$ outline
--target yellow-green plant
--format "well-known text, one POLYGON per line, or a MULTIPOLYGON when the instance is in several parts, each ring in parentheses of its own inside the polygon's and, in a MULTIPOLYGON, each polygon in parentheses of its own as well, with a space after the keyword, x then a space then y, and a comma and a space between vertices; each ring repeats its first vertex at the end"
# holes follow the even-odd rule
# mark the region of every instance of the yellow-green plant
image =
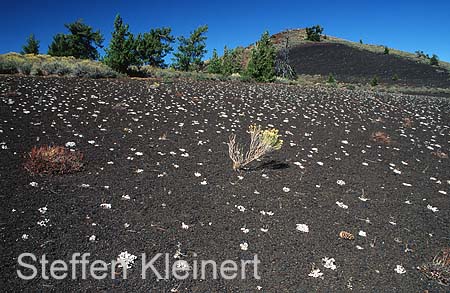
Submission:
POLYGON ((233 163, 233 169, 238 170, 253 161, 260 158, 265 155, 275 150, 281 149, 283 142, 280 138, 280 136, 277 129, 268 129, 262 130, 261 126, 257 125, 251 125, 249 128, 250 139, 250 143, 249 150, 244 154, 243 148, 236 141, 236 137, 234 134, 230 135, 228 144, 229 150, 229 156, 233 163))

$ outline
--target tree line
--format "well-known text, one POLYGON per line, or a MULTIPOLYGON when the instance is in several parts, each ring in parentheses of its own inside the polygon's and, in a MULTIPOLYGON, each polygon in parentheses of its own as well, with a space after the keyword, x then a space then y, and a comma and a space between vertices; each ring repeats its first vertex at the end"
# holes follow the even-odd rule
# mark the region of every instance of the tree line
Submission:
MULTIPOLYGON (((197 27, 188 37, 182 36, 175 38, 170 27, 152 28, 147 32, 135 34, 130 32, 129 25, 124 22, 121 16, 117 15, 114 21, 114 28, 110 43, 105 49, 105 55, 101 58, 98 50, 103 47, 104 38, 100 31, 94 29, 80 20, 64 25, 69 32, 56 34, 48 48, 48 55, 55 56, 72 56, 79 59, 99 60, 118 72, 129 73, 130 67, 147 65, 160 68, 165 68, 169 66, 165 61, 165 57, 173 51, 172 66, 175 70, 188 71, 198 71, 205 70, 211 73, 220 74, 228 76, 234 74, 244 74, 258 81, 272 81, 276 78, 274 68, 276 53, 268 32, 264 33, 259 41, 254 45, 249 58, 245 56, 245 49, 241 47, 233 49, 224 48, 223 54, 220 58, 215 48, 212 57, 206 65, 203 59, 207 51, 206 45, 208 25, 197 27), (177 42, 178 46, 175 52, 173 46, 177 42)), ((22 48, 22 54, 39 54, 39 42, 32 33, 28 38, 26 43, 22 48)))

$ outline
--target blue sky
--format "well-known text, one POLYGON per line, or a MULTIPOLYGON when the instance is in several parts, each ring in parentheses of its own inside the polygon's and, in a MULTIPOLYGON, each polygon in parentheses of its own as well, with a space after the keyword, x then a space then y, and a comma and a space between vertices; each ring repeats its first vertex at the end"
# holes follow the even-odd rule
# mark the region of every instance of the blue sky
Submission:
POLYGON ((62 1, 49 0, 35 1, 10 1, 2 0, 0 15, 0 53, 19 51, 30 33, 34 33, 41 42, 41 53, 46 53, 53 36, 58 33, 65 32, 64 24, 81 18, 88 24, 101 31, 105 37, 104 45, 108 45, 115 15, 119 12, 133 33, 144 32, 154 27, 171 26, 174 36, 187 35, 198 26, 207 24, 209 28, 207 44, 208 55, 217 47, 220 54, 224 46, 233 47, 240 45, 247 45, 258 39, 264 30, 274 33, 290 28, 299 28, 320 24, 326 29, 323 33, 355 41, 361 39, 366 43, 379 44, 411 52, 422 50, 426 53, 438 55, 441 60, 450 62, 450 0, 434 1, 388 1, 384 0, 372 1, 324 1, 263 1, 204 1, 136 1, 128 0, 98 1, 94 0, 62 1))

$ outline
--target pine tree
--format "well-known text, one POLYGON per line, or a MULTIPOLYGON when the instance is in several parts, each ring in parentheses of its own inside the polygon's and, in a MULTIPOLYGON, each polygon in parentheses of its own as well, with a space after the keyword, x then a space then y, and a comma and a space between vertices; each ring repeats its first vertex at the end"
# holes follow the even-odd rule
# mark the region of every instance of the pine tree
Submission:
POLYGON ((209 27, 205 25, 206 26, 201 26, 191 33, 189 39, 182 36, 178 38, 179 44, 178 51, 174 53, 174 61, 173 68, 184 71, 193 70, 199 70, 203 64, 202 59, 206 52, 206 44, 205 42, 207 38, 205 35, 209 27))
POLYGON ((150 31, 143 34, 139 34, 136 41, 136 48, 140 63, 142 64, 149 65, 155 67, 159 67, 163 68, 167 67, 164 61, 165 56, 173 50, 171 43, 173 43, 175 39, 171 34, 171 28, 165 27, 161 28, 151 29, 150 31))
POLYGON ((212 57, 208 65, 208 71, 209 73, 218 74, 222 73, 222 64, 220 59, 217 53, 217 51, 218 50, 214 49, 212 55, 212 57))
POLYGON ((48 54, 54 56, 72 56, 81 59, 90 59, 95 60, 99 58, 99 54, 97 48, 102 46, 104 40, 100 31, 94 31, 91 26, 84 24, 82 20, 77 20, 76 22, 64 25, 69 30, 70 34, 59 34, 55 35, 52 42, 49 47, 48 54))
POLYGON ((306 28, 307 39, 306 37, 306 39, 311 41, 318 42, 320 41, 320 37, 323 31, 323 29, 320 25, 316 25, 316 26, 306 28))
POLYGON ((243 60, 244 48, 242 47, 238 47, 232 50, 232 73, 242 73, 243 69, 243 60))
POLYGON ((234 73, 233 70, 233 60, 232 51, 229 50, 226 45, 224 48, 224 52, 222 60, 222 71, 223 75, 228 76, 229 76, 234 73))
POLYGON ((36 39, 34 34, 32 34, 27 38, 27 42, 22 48, 22 54, 35 54, 35 55, 39 54, 39 44, 40 42, 36 39))
POLYGON ((117 15, 114 22, 114 30, 112 34, 112 38, 108 48, 106 50, 106 55, 103 61, 110 67, 119 72, 126 73, 129 66, 137 64, 137 56, 135 50, 135 43, 134 36, 129 32, 129 28, 128 24, 124 24, 122 18, 118 15, 117 15))
POLYGON ((431 58, 430 59, 430 65, 437 65, 435 66, 439 65, 439 59, 437 55, 433 54, 431 58))
POLYGON ((269 33, 266 31, 261 37, 252 50, 251 57, 246 71, 246 75, 260 82, 270 82, 275 80, 275 56, 276 58, 275 48, 270 39, 269 33))

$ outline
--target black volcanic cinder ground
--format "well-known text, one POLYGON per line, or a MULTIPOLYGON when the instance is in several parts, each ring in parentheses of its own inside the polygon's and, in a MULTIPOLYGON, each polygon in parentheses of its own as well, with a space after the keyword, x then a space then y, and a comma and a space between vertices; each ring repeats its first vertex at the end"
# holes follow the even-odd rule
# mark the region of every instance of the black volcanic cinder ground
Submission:
POLYGON ((333 74, 338 81, 351 82, 359 82, 368 83, 375 75, 382 83, 414 86, 422 86, 450 88, 450 74, 444 69, 417 62, 391 54, 386 55, 365 50, 361 50, 342 44, 320 42, 322 43, 309 43, 295 46, 290 49, 290 62, 298 74, 315 74, 326 75, 333 74), (399 81, 392 80, 394 75, 398 75, 399 81))
POLYGON ((1 283, 3 292, 23 291, 182 292, 343 292, 351 289, 355 292, 442 292, 448 289, 425 277, 417 269, 450 243, 450 160, 436 157, 433 152, 450 153, 450 105, 448 99, 400 95, 384 95, 327 88, 309 88, 284 85, 181 81, 150 87, 152 81, 127 79, 101 80, 0 76, 0 150, 1 242, 2 248, 1 283), (114 260, 124 250, 139 257, 127 280, 20 280, 16 273, 18 256, 22 253, 46 254, 49 260, 62 259, 68 261, 74 252, 91 253, 90 259, 114 260), (174 256, 178 250, 189 263, 194 257, 219 261, 249 259, 259 254, 261 280, 171 280, 157 282, 152 274, 146 281, 140 278, 141 254, 169 253, 174 256), (240 141, 248 141, 246 129, 252 123, 278 128, 283 136, 284 148, 253 165, 250 170, 238 173, 232 171, 226 144, 229 135, 234 131, 240 141), (24 154, 35 145, 63 145, 74 142, 73 148, 86 154, 83 172, 63 176, 31 177, 22 167, 24 154), (373 131, 384 131, 392 137, 391 145, 378 144, 370 140, 373 131), (342 229, 355 235, 355 241, 339 239, 342 229), (325 267, 322 259, 335 258, 335 270, 325 267), (323 275, 317 278, 310 276, 314 265, 323 275), (412 128, 404 125, 404 118, 411 118, 412 128), (248 244, 248 250, 242 250, 244 242, 248 244), (309 233, 298 230, 307 226, 309 233))

